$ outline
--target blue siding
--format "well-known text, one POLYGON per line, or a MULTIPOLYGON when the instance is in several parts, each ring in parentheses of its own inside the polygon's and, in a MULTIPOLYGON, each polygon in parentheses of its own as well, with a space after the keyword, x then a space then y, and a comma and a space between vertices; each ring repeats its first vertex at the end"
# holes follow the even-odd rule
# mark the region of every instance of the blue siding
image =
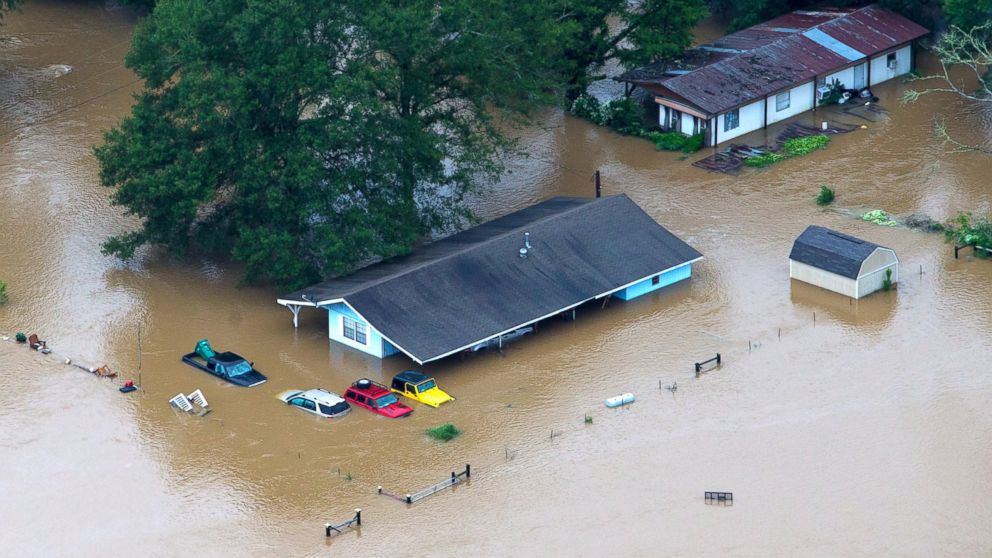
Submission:
POLYGON ((322 307, 329 313, 328 325, 329 329, 329 338, 342 344, 374 356, 381 358, 395 354, 398 350, 382 338, 380 333, 369 324, 364 321, 349 307, 342 303, 337 303, 322 307), (362 344, 343 336, 343 317, 349 317, 366 326, 366 343, 362 344))
POLYGON ((656 290, 691 277, 691 262, 665 272, 661 274, 637 283, 613 294, 613 296, 624 300, 630 300, 656 290), (658 284, 653 284, 654 277, 658 277, 658 284))

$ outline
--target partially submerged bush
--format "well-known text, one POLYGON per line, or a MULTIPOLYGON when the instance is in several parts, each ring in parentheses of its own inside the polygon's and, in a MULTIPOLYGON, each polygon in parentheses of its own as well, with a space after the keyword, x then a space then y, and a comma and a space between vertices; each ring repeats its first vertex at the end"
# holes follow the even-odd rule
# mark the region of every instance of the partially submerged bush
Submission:
POLYGON ((443 425, 431 428, 428 428, 426 432, 428 436, 436 440, 444 441, 446 442, 451 440, 461 434, 460 430, 456 428, 453 424, 448 423, 443 425))
POLYGON ((699 133, 686 138, 685 143, 682 149, 684 153, 693 153, 703 148, 705 141, 705 137, 703 133, 699 133))
POLYGON ((805 155, 815 150, 824 148, 829 143, 830 139, 828 136, 821 134, 794 138, 787 140, 783 143, 783 152, 787 157, 792 157, 805 155))
POLYGON ((903 224, 910 228, 917 229, 927 232, 941 232, 945 230, 945 226, 941 223, 923 214, 911 214, 903 220, 903 224))
POLYGON ((657 150, 672 151, 681 151, 685 146, 687 137, 680 133, 676 132, 649 132, 648 137, 655 145, 657 150))
POLYGON ((815 199, 817 205, 824 206, 828 205, 833 202, 835 198, 835 194, 832 189, 825 185, 821 185, 819 193, 815 199))
MULTIPOLYGON (((959 245, 975 245, 987 248, 992 248, 992 217, 985 217, 975 218, 969 213, 962 213, 948 222, 945 229, 945 236, 959 245)), ((976 250, 976 254, 981 253, 976 250)))
POLYGON ((838 79, 834 79, 829 86, 829 91, 819 103, 819 105, 824 105, 837 104, 843 95, 844 91, 844 86, 838 79))
POLYGON ((642 136, 645 132, 644 125, 644 110, 640 103, 630 98, 612 99, 602 106, 602 117, 605 124, 620 133, 626 135, 642 136))
POLYGON ((892 269, 887 269, 885 274, 885 278, 883 280, 882 289, 885 291, 890 291, 893 285, 891 279, 892 273, 892 269))
POLYGON ((577 116, 591 121, 597 124, 602 125, 606 123, 603 114, 603 105, 593 96, 585 94, 575 100, 570 111, 577 116))
POLYGON ((744 160, 745 165, 753 167, 767 167, 785 158, 785 156, 774 152, 767 152, 760 155, 752 156, 744 160))
POLYGON ((894 220, 882 210, 872 210, 862 215, 862 220, 874 223, 878 225, 894 227, 898 225, 898 222, 894 220))
POLYGON ((4 281, 0 280, 0 305, 5 304, 9 299, 7 291, 7 285, 4 281))

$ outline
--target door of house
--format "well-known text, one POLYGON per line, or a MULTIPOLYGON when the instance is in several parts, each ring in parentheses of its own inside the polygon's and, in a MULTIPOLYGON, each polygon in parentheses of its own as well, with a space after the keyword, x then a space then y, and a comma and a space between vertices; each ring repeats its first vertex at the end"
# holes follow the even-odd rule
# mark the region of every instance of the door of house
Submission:
POLYGON ((674 131, 681 132, 682 113, 680 111, 672 109, 670 112, 670 117, 669 128, 674 131))
POLYGON ((867 86, 866 81, 866 62, 857 66, 853 68, 854 73, 853 82, 853 88, 859 90, 864 88, 867 86))

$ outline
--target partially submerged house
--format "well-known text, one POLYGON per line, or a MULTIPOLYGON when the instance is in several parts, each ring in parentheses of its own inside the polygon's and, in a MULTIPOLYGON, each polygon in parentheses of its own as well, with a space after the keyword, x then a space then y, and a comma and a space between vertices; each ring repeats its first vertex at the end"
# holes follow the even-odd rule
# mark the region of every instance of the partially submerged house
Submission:
POLYGON ((881 289, 887 277, 893 285, 898 282, 898 259, 894 250, 820 226, 810 226, 795 240, 790 256, 790 277, 852 298, 858 299, 881 289))
POLYGON ((608 297, 630 300, 692 276, 692 264, 702 259, 701 254, 660 225, 625 195, 602 198, 554 198, 419 248, 409 256, 369 266, 350 275, 320 283, 277 299, 293 312, 295 326, 301 307, 317 307, 328 312, 330 339, 381 359, 402 352, 421 365, 505 336, 544 319, 565 314, 587 302, 608 297))
POLYGON ((704 133, 706 145, 713 146, 814 108, 828 95, 835 80, 845 89, 860 90, 909 73, 913 66, 913 42, 928 33, 926 29, 893 12, 872 5, 858 9, 829 9, 796 11, 693 48, 680 59, 663 61, 627 72, 617 79, 650 92, 659 106, 659 125, 664 129, 690 135, 704 133))

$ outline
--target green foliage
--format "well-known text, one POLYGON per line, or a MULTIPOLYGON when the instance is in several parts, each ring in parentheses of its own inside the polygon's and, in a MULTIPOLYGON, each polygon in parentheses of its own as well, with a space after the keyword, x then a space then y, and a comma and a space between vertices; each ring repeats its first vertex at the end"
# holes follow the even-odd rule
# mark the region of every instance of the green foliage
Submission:
POLYGON ((8 302, 9 298, 7 291, 7 285, 4 281, 0 280, 0 306, 8 302))
POLYGON ((969 29, 989 23, 992 19, 992 0, 942 0, 942 6, 944 14, 950 24, 963 29, 969 29))
MULTIPOLYGON (((944 231, 947 239, 959 245, 975 245, 987 248, 992 248, 992 217, 975 217, 969 213, 961 213, 955 218, 948 221, 944 231)), ((981 253, 976 250, 976 254, 981 253)))
POLYGON ((704 133, 700 133, 686 137, 684 145, 682 149, 684 153, 693 153, 700 150, 704 147, 705 139, 704 133))
POLYGON ((680 133, 676 132, 650 132, 646 138, 653 142, 658 150, 673 151, 681 151, 685 146, 687 137, 680 133))
POLYGON ((23 332, 19 332, 15 335, 15 339, 17 343, 26 343, 27 341, 27 337, 25 333, 23 332))
POLYGON ((602 113, 605 124, 623 135, 644 135, 644 111, 640 103, 630 98, 620 98, 611 100, 603 105, 602 113))
POLYGON ((679 56, 693 43, 693 28, 708 12, 705 0, 645 0, 638 2, 623 0, 584 0, 579 2, 533 2, 547 7, 548 30, 537 36, 561 54, 555 58, 557 70, 564 76, 566 98, 573 100, 583 94, 590 83, 603 77, 603 66, 611 59, 618 59, 623 67, 630 68, 649 63, 661 58, 679 56))
POLYGON ((574 101, 571 111, 575 115, 600 125, 605 125, 605 121, 602 104, 593 95, 584 94, 574 101))
POLYGON ((447 423, 440 426, 428 428, 426 432, 428 436, 436 440, 448 442, 462 433, 452 423, 447 423))
POLYGON ((751 167, 767 167, 785 158, 784 155, 774 152, 765 152, 764 154, 749 157, 744 160, 744 164, 751 167))
POLYGON ((393 2, 389 0, 268 0, 264 2, 175 0, 160 3, 136 29, 126 64, 145 82, 130 115, 105 135, 105 143, 96 149, 102 183, 115 188, 113 202, 141 219, 141 228, 107 240, 104 251, 128 259, 142 245, 161 245, 180 255, 191 249, 216 248, 245 263, 246 280, 292 287, 348 271, 367 261, 407 254, 416 243, 436 232, 455 229, 471 217, 462 200, 469 192, 498 178, 510 147, 503 125, 522 122, 530 108, 548 100, 553 76, 543 48, 534 47, 534 37, 547 28, 542 4, 495 0, 481 4, 467 0, 393 2))
POLYGON ((825 185, 821 185, 820 190, 818 194, 815 199, 817 205, 824 206, 831 204, 835 198, 835 194, 832 189, 825 185))
POLYGON ((828 93, 819 101, 819 105, 826 105, 837 104, 843 95, 844 90, 844 86, 838 79, 834 79, 830 84, 828 93))
POLYGON ((882 210, 872 210, 862 215, 862 220, 874 223, 878 225, 894 227, 898 225, 898 222, 894 220, 882 210))
POLYGON ((783 144, 783 153, 788 157, 802 156, 816 150, 825 148, 831 139, 827 136, 822 134, 800 137, 786 140, 783 144))
POLYGON ((584 418, 584 423, 587 424, 592 424, 593 422, 593 417, 588 415, 585 415, 584 418))
POLYGON ((892 271, 891 269, 887 269, 885 274, 885 278, 883 280, 882 289, 887 292, 891 290, 893 285, 892 280, 891 282, 892 271))
POLYGON ((23 0, 0 0, 0 20, 8 12, 19 8, 19 7, 23 2, 23 0))

